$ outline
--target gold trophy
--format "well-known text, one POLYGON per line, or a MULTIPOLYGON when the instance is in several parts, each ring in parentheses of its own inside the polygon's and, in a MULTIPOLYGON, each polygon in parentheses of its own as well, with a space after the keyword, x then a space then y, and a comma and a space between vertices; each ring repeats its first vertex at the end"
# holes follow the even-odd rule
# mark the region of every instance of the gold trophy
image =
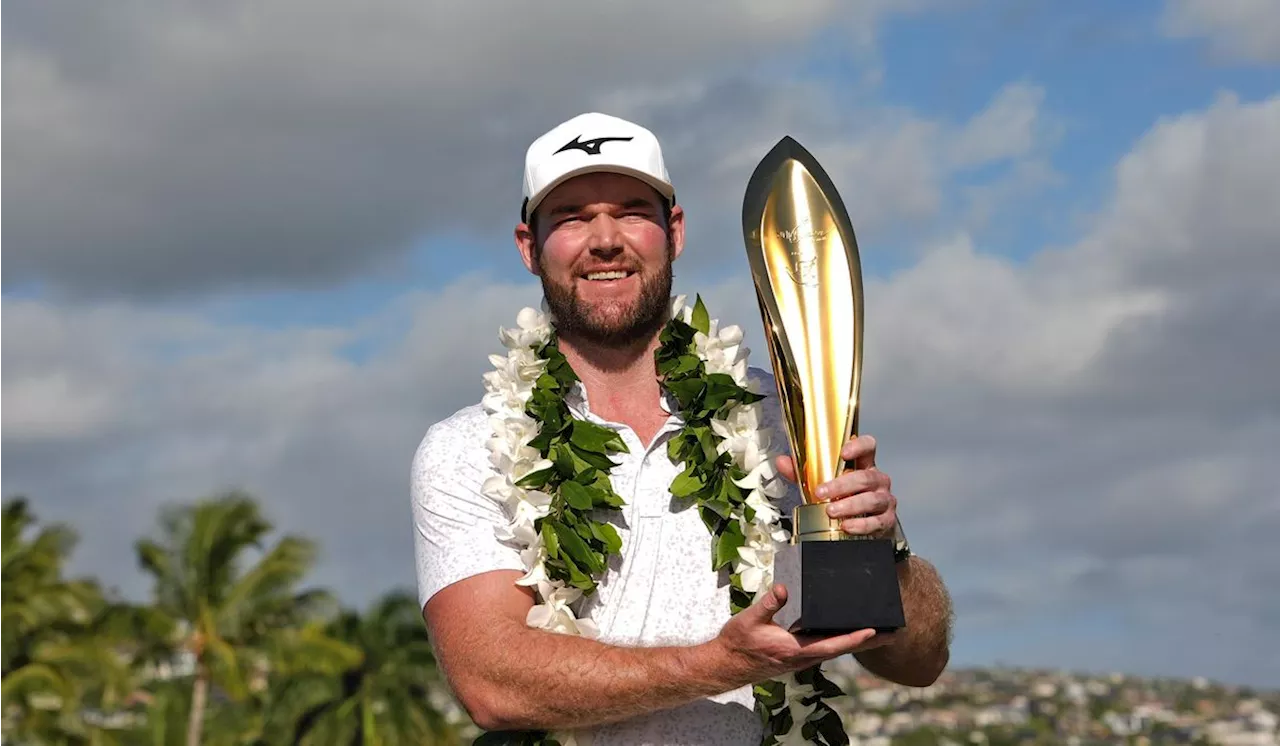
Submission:
POLYGON ((793 138, 785 137, 759 163, 748 182, 743 207, 744 238, 803 502, 793 513, 792 544, 800 556, 799 630, 810 634, 840 634, 861 629, 893 630, 905 625, 895 563, 906 545, 900 530, 893 539, 847 535, 814 493, 817 486, 838 476, 848 466, 839 454, 845 441, 857 434, 863 346, 863 294, 860 261, 852 225, 838 192, 816 159, 793 138))

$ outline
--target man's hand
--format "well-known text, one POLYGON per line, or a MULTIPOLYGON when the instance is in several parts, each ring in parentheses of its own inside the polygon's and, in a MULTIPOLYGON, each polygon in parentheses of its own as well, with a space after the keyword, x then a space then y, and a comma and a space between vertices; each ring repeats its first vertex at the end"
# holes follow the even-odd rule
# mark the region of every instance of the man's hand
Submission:
MULTIPOLYGON (((896 524, 896 499, 891 492, 891 480, 888 474, 878 470, 875 465, 876 441, 871 435, 862 435, 848 441, 842 449, 841 458, 853 462, 853 467, 816 489, 818 499, 828 503, 827 512, 830 517, 842 519, 841 528, 849 534, 889 537, 893 535, 896 524)), ((776 463, 781 474, 793 482, 797 481, 794 462, 790 456, 779 456, 776 463)))
POLYGON ((848 634, 826 637, 798 636, 776 624, 773 617, 787 602, 788 595, 784 584, 774 584, 765 596, 748 608, 733 616, 724 626, 714 642, 721 645, 730 658, 738 661, 745 676, 752 681, 760 681, 807 668, 815 664, 846 654, 866 651, 891 643, 894 634, 879 634, 873 629, 859 630, 848 634))

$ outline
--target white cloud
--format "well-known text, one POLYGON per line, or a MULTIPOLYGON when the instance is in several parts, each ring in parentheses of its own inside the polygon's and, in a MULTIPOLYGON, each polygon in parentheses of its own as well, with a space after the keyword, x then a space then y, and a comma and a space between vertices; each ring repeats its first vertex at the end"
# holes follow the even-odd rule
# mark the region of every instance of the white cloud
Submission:
POLYGON ((1011 84, 1001 90, 987 108, 972 118, 956 136, 950 148, 950 161, 958 168, 1014 158, 1029 154, 1040 139, 1038 130, 1045 93, 1041 87, 1027 84, 1011 84))
POLYGON ((1213 54, 1220 59, 1239 60, 1263 63, 1280 61, 1280 5, 1272 0, 1167 0, 1160 23, 1161 28, 1167 35, 1178 38, 1206 37, 1213 54))
POLYGON ((134 0, 111 6, 23 3, 9 8, 4 49, 6 216, 8 280, 46 282, 84 297, 164 296, 214 288, 327 283, 391 263, 427 232, 487 231, 497 218, 511 219, 519 202, 519 164, 530 139, 600 97, 631 90, 718 80, 764 60, 793 53, 821 29, 842 28, 858 38, 871 38, 882 14, 902 11, 878 0, 739 3, 731 13, 714 5, 558 3, 556 14, 523 2, 418 4, 389 0, 353 4, 296 0, 265 4, 239 0, 213 5, 134 0))

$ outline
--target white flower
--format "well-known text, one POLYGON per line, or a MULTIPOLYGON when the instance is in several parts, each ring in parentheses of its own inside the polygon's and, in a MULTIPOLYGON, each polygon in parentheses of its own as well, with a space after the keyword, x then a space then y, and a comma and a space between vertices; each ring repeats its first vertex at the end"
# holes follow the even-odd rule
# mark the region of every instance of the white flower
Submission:
POLYGON ((521 412, 531 397, 535 382, 510 375, 502 370, 494 370, 483 375, 487 393, 482 397, 482 405, 488 413, 509 412, 521 412))
POLYGON ((774 479, 778 473, 773 454, 761 450, 753 445, 748 445, 744 450, 740 459, 735 459, 742 468, 748 472, 743 478, 734 480, 734 484, 747 490, 761 489, 767 481, 774 479))
POLYGON ((550 583, 550 578, 546 572, 545 561, 547 557, 547 553, 539 535, 526 549, 520 551, 521 560, 527 570, 526 574, 516 581, 516 585, 540 587, 544 583, 550 583))
POLYGON ((771 546, 775 551, 788 541, 787 531, 774 523, 763 524, 757 521, 746 526, 744 530, 746 546, 759 547, 771 546))
POLYGON ((534 530, 533 524, 526 522, 513 522, 507 525, 495 527, 494 534, 502 542, 514 543, 519 546, 525 546, 538 539, 538 532, 534 530))
POLYGON ((788 708, 791 713, 793 726, 789 731, 779 737, 778 742, 779 746, 807 745, 809 741, 802 736, 802 726, 816 708, 816 704, 805 705, 798 701, 788 701, 788 708))
POLYGON ((730 374, 739 385, 744 385, 747 380, 746 375, 747 371, 746 360, 747 348, 741 347, 743 333, 740 327, 733 325, 718 331, 718 320, 711 320, 708 333, 697 332, 693 338, 697 354, 704 362, 708 373, 730 374))
POLYGON ((712 427, 716 434, 723 438, 748 437, 754 437, 758 442, 764 433, 761 429, 760 424, 762 413, 761 402, 757 402, 750 404, 737 404, 723 419, 713 418, 711 422, 712 427))
POLYGON ((589 732, 570 731, 555 731, 551 733, 552 738, 563 746, 591 746, 592 742, 591 736, 589 732))
POLYGON ((547 314, 537 309, 526 307, 517 314, 517 327, 509 329, 500 329, 499 337, 503 345, 511 349, 527 348, 543 343, 549 338, 551 331, 550 321, 547 314))
POLYGON ((513 497, 513 492, 516 488, 508 476, 502 475, 495 475, 487 478, 482 484, 481 490, 482 494, 495 500, 505 506, 513 497))
POLYGON ((817 690, 810 685, 799 682, 794 672, 787 674, 779 679, 785 686, 785 694, 788 701, 795 700, 799 700, 817 695, 817 690))
POLYGON ((552 496, 540 490, 521 490, 517 494, 517 501, 515 509, 517 515, 527 514, 536 518, 543 518, 549 513, 552 496))
POLYGON ((535 527, 536 520, 548 515, 550 507, 550 496, 538 490, 526 490, 517 487, 512 489, 506 505, 509 521, 505 526, 497 526, 494 531, 497 538, 505 542, 512 542, 521 547, 530 547, 540 542, 540 536, 535 527))
POLYGON ((599 631, 593 621, 576 618, 570 606, 581 597, 581 591, 576 588, 554 585, 544 595, 544 603, 536 605, 530 609, 526 617, 526 624, 531 627, 547 630, 554 633, 574 635, 595 638, 599 631))
POLYGON ((687 323, 691 317, 692 309, 686 306, 686 295, 680 294, 671 299, 671 317, 683 320, 687 323))
POLYGON ((744 545, 737 550, 740 559, 735 564, 735 570, 739 574, 742 587, 747 593, 756 593, 771 586, 773 577, 773 569, 774 551, 772 547, 754 546, 748 546, 744 545))
POLYGON ((499 474, 508 474, 514 484, 529 474, 554 465, 551 461, 542 458, 541 453, 536 449, 524 444, 509 449, 507 439, 500 437, 495 437, 486 442, 490 452, 490 462, 499 474))
POLYGON ((744 503, 754 511, 756 523, 772 524, 780 519, 781 515, 780 511, 768 500, 763 491, 759 490, 753 490, 748 495, 744 503))

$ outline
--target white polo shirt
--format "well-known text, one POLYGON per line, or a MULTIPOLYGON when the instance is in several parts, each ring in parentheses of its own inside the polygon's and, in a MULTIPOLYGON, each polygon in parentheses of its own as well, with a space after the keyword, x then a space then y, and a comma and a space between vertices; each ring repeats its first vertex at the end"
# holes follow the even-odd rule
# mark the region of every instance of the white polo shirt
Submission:
MULTIPOLYGON (((593 596, 583 601, 577 616, 590 618, 600 627, 600 642, 631 647, 694 645, 714 638, 730 616, 728 569, 712 572, 711 536, 691 501, 672 498, 668 487, 681 469, 667 457, 667 443, 683 424, 678 414, 671 416, 647 450, 628 426, 603 420, 591 413, 581 384, 565 400, 574 415, 618 431, 630 451, 612 457, 621 463, 610 473, 613 487, 626 503, 612 521, 623 544, 593 596)), ((481 484, 492 474, 486 442, 492 433, 485 411, 476 403, 431 426, 418 449, 412 467, 412 506, 419 598, 421 605, 446 586, 476 574, 501 569, 524 571, 518 551, 495 538, 494 529, 507 523, 502 506, 482 493, 481 484)), ((641 744, 688 744, 736 746, 759 743, 761 730, 750 687, 744 687, 702 701, 588 731, 592 746, 637 746, 641 744)), ((774 450, 789 450, 772 374, 753 367, 749 373, 750 389, 764 394, 763 425, 771 430, 774 450)), ((791 554, 780 552, 775 562, 775 580, 796 588, 799 574, 791 554)), ((800 497, 794 484, 776 504, 787 518, 800 497)), ((788 626, 799 613, 791 602, 774 619, 788 626)))

